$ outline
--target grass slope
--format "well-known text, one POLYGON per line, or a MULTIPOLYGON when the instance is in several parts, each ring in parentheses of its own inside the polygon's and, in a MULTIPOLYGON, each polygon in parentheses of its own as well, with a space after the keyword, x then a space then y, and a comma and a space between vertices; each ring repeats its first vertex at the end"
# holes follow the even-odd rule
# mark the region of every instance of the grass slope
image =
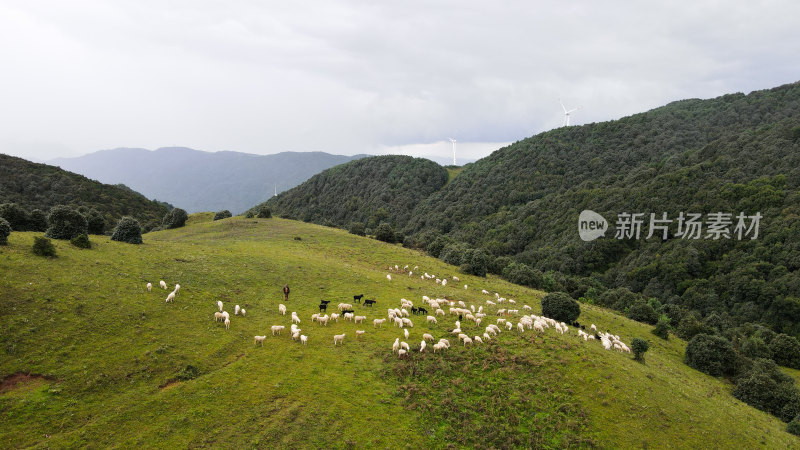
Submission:
MULTIPOLYGON (((690 369, 681 363, 684 341, 662 341, 649 334, 649 327, 584 304, 581 320, 618 333, 625 342, 642 335, 652 342, 644 365, 627 355, 604 351, 598 343, 586 343, 573 335, 504 332, 485 346, 466 349, 457 345, 442 354, 416 353, 401 361, 390 350, 398 328, 373 329, 371 322, 406 297, 418 304, 422 295, 453 298, 483 305, 482 288, 498 292, 540 312, 540 293, 493 278, 483 279, 460 275, 461 282, 443 286, 397 273, 389 283, 385 268, 389 263, 419 265, 418 271, 447 276, 458 274, 454 268, 413 251, 350 235, 344 231, 287 220, 233 218, 212 222, 209 214, 192 216, 187 227, 147 234, 139 247, 95 237, 93 250, 81 250, 57 241, 58 259, 42 259, 29 253, 35 233, 11 233, 9 246, 0 247, 1 338, 0 439, 7 448, 34 446, 209 447, 440 448, 452 445, 467 447, 669 447, 784 448, 800 446, 781 421, 733 399, 729 384, 690 369), (309 322, 320 298, 344 302, 360 292, 379 301, 374 309, 355 307, 369 318, 364 326, 341 321, 325 328, 309 322), (293 342, 287 332, 272 338, 268 327, 291 322, 277 313, 283 283, 293 287, 288 309, 299 313, 308 346, 293 342), (211 319, 219 299, 230 312, 237 303, 248 310, 247 318, 232 316, 230 331, 211 319), (161 280, 182 285, 174 303, 165 304, 166 292, 156 287, 148 293, 144 284, 161 280), (344 346, 333 347, 332 334, 347 333, 344 346), (263 348, 252 345, 255 334, 269 335, 263 348), (360 341, 355 340, 355 329, 368 330, 360 341), (198 376, 192 379, 188 365, 197 368, 198 376)), ((419 316, 408 343, 417 348, 423 331, 441 338, 454 323, 451 316, 428 328, 419 316)), ((478 334, 474 327, 464 324, 465 332, 478 334)))

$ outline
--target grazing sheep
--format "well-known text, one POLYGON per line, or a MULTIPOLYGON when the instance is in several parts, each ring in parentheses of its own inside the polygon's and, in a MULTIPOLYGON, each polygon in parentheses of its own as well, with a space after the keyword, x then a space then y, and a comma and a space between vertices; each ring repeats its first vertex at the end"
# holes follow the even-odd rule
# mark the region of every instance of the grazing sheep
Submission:
POLYGON ((460 333, 459 332, 458 337, 460 340, 464 340, 465 339, 469 337, 466 334, 460 333))
POLYGON ((223 303, 222 301, 218 301, 217 303, 220 313, 223 309, 223 303))
POLYGON ((350 304, 344 303, 339 303, 338 305, 338 309, 341 311, 352 309, 354 307, 350 304))
POLYGON ((241 309, 239 305, 237 304, 236 306, 235 304, 234 315, 238 315, 241 309))
POLYGON ((329 317, 326 313, 326 315, 318 317, 317 319, 318 323, 323 324, 321 325, 327 326, 329 319, 329 317))
POLYGON ((300 336, 300 331, 294 331, 296 332, 292 333, 292 339, 296 341, 299 340, 300 336))
POLYGON ((484 331, 483 336, 487 341, 490 340, 490 337, 488 333, 484 331))
POLYGON ((240 312, 242 316, 245 316, 246 315, 246 311, 243 307, 240 312))
POLYGON ((176 284, 174 290, 175 294, 176 293, 180 290, 181 287, 180 284, 176 284))
POLYGON ((352 321, 354 317, 354 314, 352 313, 344 313, 343 317, 344 317, 345 320, 349 320, 352 321))
POLYGON ((357 339, 366 332, 364 331, 366 330, 356 330, 356 337, 357 339))
POLYGON ((423 352, 427 345, 426 341, 422 339, 419 352, 423 352))
POLYGON ((474 342, 477 343, 483 344, 483 341, 480 336, 475 336, 474 338, 474 342))
POLYGON ((160 287, 165 290, 167 289, 166 281, 162 280, 159 282, 160 287))
POLYGON ((287 314, 286 313, 286 306, 283 304, 279 304, 279 313, 283 315, 287 314))
POLYGON ((391 281, 392 279, 391 275, 389 274, 388 273, 386 277, 388 281, 391 281))
POLYGON ((150 291, 151 293, 152 287, 152 283, 147 282, 146 287, 149 293, 150 291))
POLYGON ((334 344, 336 347, 337 343, 341 343, 343 346, 343 341, 345 337, 345 334, 342 334, 338 335, 334 335, 334 344))
POLYGON ((165 301, 168 302, 170 302, 174 300, 175 296, 175 292, 171 292, 167 297, 165 301))
POLYGON ((464 345, 466 348, 467 344, 473 344, 473 342, 471 338, 467 337, 466 336, 463 340, 464 345))
POLYGON ((274 337, 276 333, 280 335, 280 334, 283 329, 285 329, 285 326, 279 325, 273 325, 271 328, 272 334, 274 337))
POLYGON ((532 308, 531 307, 527 305, 523 305, 523 310, 532 310, 532 308))
POLYGON ((517 328, 519 332, 524 332, 525 328, 522 322, 520 322, 517 324, 517 328))
POLYGON ((401 357, 405 355, 406 355, 407 351, 403 349, 400 349, 398 352, 398 356, 401 357))
POLYGON ((456 276, 454 276, 453 275, 452 280, 457 282, 461 280, 456 276))
POLYGON ((393 352, 397 352, 400 346, 399 342, 399 338, 396 338, 394 342, 392 347, 393 351, 393 352))
POLYGON ((400 347, 403 349, 408 350, 406 351, 410 350, 409 344, 403 341, 400 342, 400 347))
POLYGON ((433 316, 427 316, 427 323, 429 323, 438 324, 438 323, 437 319, 433 316))
POLYGON ((308 341, 308 336, 304 335, 301 335, 300 337, 302 345, 306 345, 307 339, 308 341))
POLYGON ((464 286, 465 291, 466 290, 468 289, 468 285, 466 283, 464 286))
POLYGON ((407 340, 409 337, 409 332, 407 328, 404 328, 404 335, 407 340))
POLYGON ((333 312, 330 316, 330 319, 336 321, 338 324, 338 319, 340 316, 340 314, 334 313, 333 312))
POLYGON ((434 340, 433 336, 427 333, 424 333, 423 335, 423 339, 432 341, 434 340))
POLYGON ((441 282, 442 287, 443 286, 446 286, 447 284, 447 279, 443 279, 441 282))
POLYGON ((490 294, 487 290, 483 289, 481 290, 482 294, 488 295, 490 294))
POLYGON ((223 314, 219 312, 215 312, 214 314, 215 322, 220 321, 224 321, 224 316, 223 314))
POLYGON ((591 330, 595 333, 597 333, 597 329, 595 325, 596 324, 591 324, 591 327, 590 325, 591 330))
POLYGON ((442 350, 444 347, 444 345, 440 343, 437 343, 433 345, 434 352, 435 354, 437 350, 442 350))
POLYGON ((230 320, 227 318, 226 318, 224 323, 227 330, 228 329, 229 329, 230 324, 230 320))
POLYGON ((366 320, 366 316, 354 316, 354 323, 362 323, 363 325, 365 318, 366 320))
POLYGON ((373 326, 376 327, 380 326, 386 321, 385 317, 384 319, 374 319, 373 322, 373 326))
POLYGON ((293 312, 292 314, 291 321, 294 323, 301 323, 301 321, 297 315, 296 316, 296 312, 293 312))
POLYGON ((266 336, 256 336, 258 335, 254 336, 254 345, 256 345, 260 343, 263 347, 263 343, 266 338, 266 336))
POLYGON ((413 329, 413 323, 410 319, 406 318, 402 318, 401 320, 402 320, 404 326, 412 327, 413 329))
POLYGON ((436 315, 439 315, 444 316, 445 314, 445 313, 441 308, 437 308, 435 312, 436 315))
POLYGON ((222 314, 226 320, 229 319, 229 313, 226 311, 222 311, 221 315, 222 314))

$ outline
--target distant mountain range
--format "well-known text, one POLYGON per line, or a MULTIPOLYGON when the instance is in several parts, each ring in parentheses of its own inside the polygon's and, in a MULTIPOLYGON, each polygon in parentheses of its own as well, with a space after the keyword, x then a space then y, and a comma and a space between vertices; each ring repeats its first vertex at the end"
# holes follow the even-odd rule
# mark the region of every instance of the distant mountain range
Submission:
POLYGON ((139 148, 121 148, 100 151, 73 158, 56 158, 46 163, 110 184, 123 184, 150 198, 170 203, 189 212, 229 210, 236 214, 268 199, 275 193, 290 189, 325 169, 363 157, 368 155, 343 156, 319 152, 285 152, 269 155, 258 155, 228 151, 218 152, 207 152, 181 147, 165 147, 153 151, 139 148))

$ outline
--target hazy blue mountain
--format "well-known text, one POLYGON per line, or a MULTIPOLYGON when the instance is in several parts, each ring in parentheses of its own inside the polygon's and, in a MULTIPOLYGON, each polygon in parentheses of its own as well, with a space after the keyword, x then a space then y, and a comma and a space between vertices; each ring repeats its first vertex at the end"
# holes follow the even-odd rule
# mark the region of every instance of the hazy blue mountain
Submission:
POLYGON ((322 152, 285 152, 269 155, 258 155, 236 152, 207 152, 181 147, 165 147, 153 151, 139 148, 122 148, 100 151, 74 158, 56 158, 48 163, 102 182, 112 184, 122 183, 150 198, 156 198, 187 210, 188 212, 229 210, 236 214, 268 199, 274 194, 275 188, 279 192, 292 188, 325 169, 360 158, 366 155, 347 156, 335 155, 322 152))

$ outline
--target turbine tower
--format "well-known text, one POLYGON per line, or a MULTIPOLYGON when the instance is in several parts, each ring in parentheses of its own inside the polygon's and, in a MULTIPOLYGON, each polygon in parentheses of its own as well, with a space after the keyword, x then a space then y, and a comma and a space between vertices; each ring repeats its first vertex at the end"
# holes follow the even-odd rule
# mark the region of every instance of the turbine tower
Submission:
POLYGON ((570 113, 574 112, 582 108, 579 106, 570 110, 567 110, 560 98, 559 101, 561 105, 564 112, 564 121, 562 125, 563 126, 569 126, 570 124, 570 113))
POLYGON ((452 143, 453 151, 453 164, 455 167, 456 163, 456 139, 452 138, 448 138, 451 143, 452 143))
POLYGON ((275 182, 274 187, 274 196, 277 196, 277 185, 275 182))

